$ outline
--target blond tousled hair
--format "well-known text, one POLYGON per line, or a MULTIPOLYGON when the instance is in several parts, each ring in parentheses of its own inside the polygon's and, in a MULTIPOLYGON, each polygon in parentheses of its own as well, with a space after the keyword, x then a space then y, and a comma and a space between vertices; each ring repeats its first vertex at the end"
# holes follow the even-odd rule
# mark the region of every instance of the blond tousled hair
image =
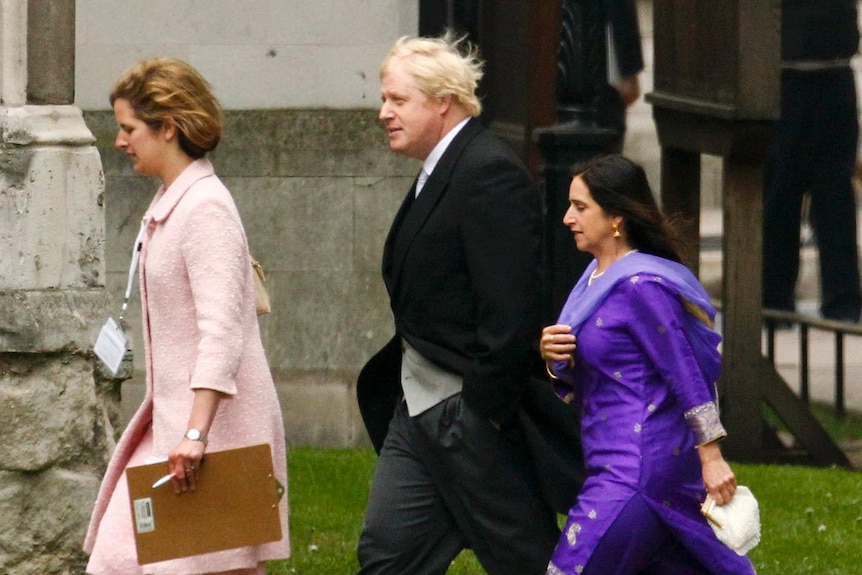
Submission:
POLYGON ((444 36, 433 38, 403 36, 397 41, 381 64, 380 73, 381 78, 385 75, 392 61, 397 59, 408 73, 413 76, 423 93, 432 99, 439 100, 446 96, 450 96, 471 116, 475 117, 481 115, 482 105, 476 94, 477 85, 483 76, 484 62, 478 58, 478 49, 463 37, 458 38, 448 31, 444 36))

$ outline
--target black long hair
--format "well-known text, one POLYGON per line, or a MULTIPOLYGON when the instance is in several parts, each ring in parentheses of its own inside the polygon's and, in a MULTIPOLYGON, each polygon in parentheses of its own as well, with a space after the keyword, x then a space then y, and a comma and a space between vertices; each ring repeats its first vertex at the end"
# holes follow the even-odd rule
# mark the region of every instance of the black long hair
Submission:
POLYGON ((641 252, 658 256, 681 263, 684 250, 679 234, 677 223, 669 218, 659 209, 643 168, 638 164, 620 155, 608 155, 587 162, 577 167, 573 172, 573 176, 582 178, 594 200, 609 216, 621 216, 623 220, 623 229, 630 245, 641 252))

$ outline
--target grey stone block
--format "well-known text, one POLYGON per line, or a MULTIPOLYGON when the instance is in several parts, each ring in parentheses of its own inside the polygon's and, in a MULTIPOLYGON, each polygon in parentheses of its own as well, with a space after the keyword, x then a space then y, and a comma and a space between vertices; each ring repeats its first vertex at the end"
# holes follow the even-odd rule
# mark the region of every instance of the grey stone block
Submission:
POLYGON ((63 288, 95 287, 104 285, 104 221, 100 204, 103 184, 98 155, 94 147, 78 147, 34 146, 12 147, 0 151, 0 187, 3 191, 4 201, 0 207, 0 249, 6 256, 0 260, 0 287, 7 289, 63 288))
POLYGON ((336 272, 297 271, 289 274, 276 272, 271 276, 273 312, 260 320, 263 339, 270 365, 274 370, 285 369, 333 370, 358 369, 380 347, 386 342, 393 332, 391 316, 382 283, 378 274, 344 274, 336 272))
POLYGON ((355 178, 354 187, 354 211, 357 224, 354 235, 354 261, 356 270, 364 272, 379 272, 381 266, 383 247, 393 219, 412 184, 413 177, 394 177, 372 178, 355 178))
POLYGON ((100 480, 92 474, 60 469, 53 469, 40 474, 28 474, 0 471, 0 562, 3 572, 19 575, 37 575, 83 573, 87 561, 81 547, 100 480))
POLYGON ((30 290, 0 291, 0 351, 23 353, 54 353, 62 351, 89 352, 101 326, 107 317, 110 301, 105 289, 86 289, 82 290, 30 290))
POLYGON ((347 272, 352 268, 352 250, 354 219, 352 207, 352 182, 350 178, 268 178, 227 178, 223 181, 231 190, 242 216, 252 252, 267 270, 298 270, 323 269, 347 272))
POLYGON ((94 430, 97 426, 97 408, 92 362, 87 356, 17 354, 3 353, 0 357, 0 422, 0 459, 3 469, 34 472, 61 465, 79 465, 84 461, 93 461, 94 430))
POLYGON ((289 447, 307 446, 328 447, 363 447, 370 445, 360 418, 355 397, 355 374, 350 372, 303 372, 290 371, 277 374, 276 386, 284 415, 285 434, 289 447))

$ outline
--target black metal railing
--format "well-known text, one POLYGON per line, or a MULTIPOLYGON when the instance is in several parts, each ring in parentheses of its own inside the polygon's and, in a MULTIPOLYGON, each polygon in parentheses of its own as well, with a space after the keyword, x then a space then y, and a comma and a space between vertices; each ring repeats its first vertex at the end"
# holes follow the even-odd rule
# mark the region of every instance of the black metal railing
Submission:
POLYGON ((799 368, 800 397, 807 405, 810 400, 810 330, 830 332, 834 335, 835 372, 834 409, 835 416, 840 419, 846 417, 845 392, 845 359, 844 348, 845 336, 862 336, 862 325, 845 322, 815 318, 810 316, 792 312, 764 309, 762 313, 763 322, 766 329, 766 357, 774 366, 776 361, 775 346, 776 332, 783 327, 798 326, 799 332, 799 368))

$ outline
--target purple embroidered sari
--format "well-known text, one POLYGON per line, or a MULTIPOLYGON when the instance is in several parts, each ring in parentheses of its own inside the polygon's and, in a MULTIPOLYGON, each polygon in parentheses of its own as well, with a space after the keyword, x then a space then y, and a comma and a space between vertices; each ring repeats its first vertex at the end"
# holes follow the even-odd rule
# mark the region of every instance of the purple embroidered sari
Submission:
POLYGON ((711 328, 716 314, 704 289, 690 271, 680 264, 647 254, 633 253, 618 260, 589 285, 588 279, 595 266, 595 261, 587 268, 562 310, 558 323, 572 325, 577 341, 574 366, 557 361, 552 368, 561 379, 555 382, 559 396, 577 400, 582 410, 581 432, 588 477, 573 507, 548 569, 550 575, 582 573, 615 573, 617 556, 601 565, 589 562, 596 547, 610 530, 623 529, 633 542, 656 518, 688 554, 703 565, 706 573, 729 575, 754 573, 751 563, 719 542, 698 509, 705 495, 695 433, 687 419, 689 412, 716 403, 715 382, 720 372, 719 335, 711 328), (637 497, 644 514, 642 524, 628 516, 626 525, 614 525, 618 515, 637 497))

